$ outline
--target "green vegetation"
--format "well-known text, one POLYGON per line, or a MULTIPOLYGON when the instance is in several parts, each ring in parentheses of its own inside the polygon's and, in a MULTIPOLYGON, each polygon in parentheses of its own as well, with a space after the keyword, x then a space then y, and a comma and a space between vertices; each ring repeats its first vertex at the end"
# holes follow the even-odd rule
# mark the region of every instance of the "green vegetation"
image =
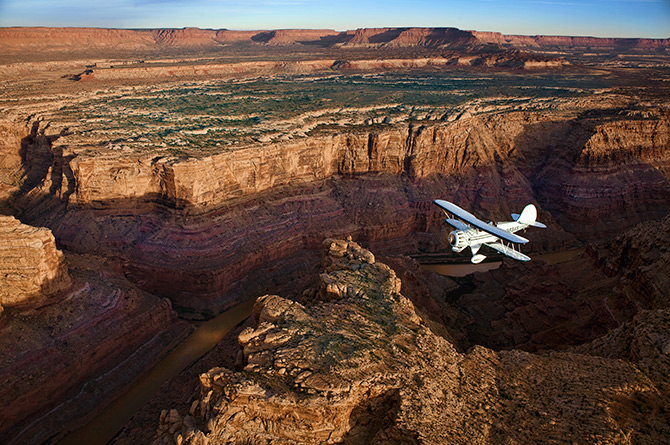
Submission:
POLYGON ((580 75, 487 73, 482 75, 473 72, 436 70, 431 72, 392 72, 380 74, 304 74, 265 76, 248 79, 232 79, 163 84, 109 90, 61 108, 55 114, 65 121, 77 120, 76 131, 88 140, 103 140, 138 151, 154 151, 162 149, 185 156, 204 155, 257 141, 267 142, 359 126, 386 125, 390 122, 421 120, 440 120, 456 108, 477 99, 486 99, 488 105, 510 104, 520 100, 578 96, 609 85, 603 77, 580 75))

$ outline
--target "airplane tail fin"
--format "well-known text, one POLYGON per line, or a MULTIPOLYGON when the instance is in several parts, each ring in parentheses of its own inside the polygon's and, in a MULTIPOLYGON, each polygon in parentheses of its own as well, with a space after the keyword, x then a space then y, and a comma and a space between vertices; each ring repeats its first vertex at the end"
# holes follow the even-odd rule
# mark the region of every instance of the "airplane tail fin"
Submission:
POLYGON ((512 214, 512 218, 519 223, 524 224, 535 227, 542 228, 546 228, 546 225, 536 221, 537 215, 537 209, 533 204, 529 204, 522 210, 521 214, 512 214))

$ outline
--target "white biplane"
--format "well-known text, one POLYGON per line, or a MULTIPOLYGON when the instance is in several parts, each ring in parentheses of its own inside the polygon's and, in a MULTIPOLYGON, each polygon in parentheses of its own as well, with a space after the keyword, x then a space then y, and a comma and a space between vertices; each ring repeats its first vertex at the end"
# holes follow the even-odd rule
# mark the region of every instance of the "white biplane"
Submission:
POLYGON ((529 240, 513 233, 530 227, 547 228, 544 224, 536 221, 537 215, 537 208, 532 204, 527 205, 520 214, 512 214, 513 221, 509 222, 487 223, 480 220, 470 213, 450 202, 442 200, 434 200, 435 204, 444 210, 447 217, 445 221, 456 229, 449 234, 449 242, 454 252, 460 252, 469 246, 472 253, 471 263, 476 264, 484 260, 486 256, 478 253, 481 246, 485 245, 500 253, 520 261, 529 261, 530 257, 520 252, 520 244, 528 244, 529 240))

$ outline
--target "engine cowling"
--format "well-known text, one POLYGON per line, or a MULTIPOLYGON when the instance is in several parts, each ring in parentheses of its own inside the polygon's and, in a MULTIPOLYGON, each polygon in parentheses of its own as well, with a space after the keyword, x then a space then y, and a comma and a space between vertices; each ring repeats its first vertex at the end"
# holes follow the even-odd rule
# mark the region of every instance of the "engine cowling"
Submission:
POLYGON ((454 252, 461 252, 464 248, 468 246, 468 237, 463 231, 457 230, 453 231, 449 234, 448 240, 454 252))

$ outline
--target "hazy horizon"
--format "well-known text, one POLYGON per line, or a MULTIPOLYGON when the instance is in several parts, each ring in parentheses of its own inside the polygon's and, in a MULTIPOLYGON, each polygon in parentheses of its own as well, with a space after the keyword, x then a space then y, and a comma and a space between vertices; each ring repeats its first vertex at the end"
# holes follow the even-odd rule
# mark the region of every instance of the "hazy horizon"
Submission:
POLYGON ((186 2, 175 0, 109 0, 102 5, 80 0, 65 0, 58 2, 46 0, 0 0, 0 27, 83 27, 117 29, 142 29, 195 27, 205 29, 252 30, 298 29, 332 29, 340 31, 362 28, 393 27, 452 27, 467 30, 499 32, 505 34, 645 38, 670 38, 670 0, 588 0, 581 2, 566 0, 515 0, 502 2, 493 0, 449 1, 419 0, 410 3, 396 0, 344 0, 337 2, 322 0, 263 0, 251 3, 239 0, 197 0, 186 2))

